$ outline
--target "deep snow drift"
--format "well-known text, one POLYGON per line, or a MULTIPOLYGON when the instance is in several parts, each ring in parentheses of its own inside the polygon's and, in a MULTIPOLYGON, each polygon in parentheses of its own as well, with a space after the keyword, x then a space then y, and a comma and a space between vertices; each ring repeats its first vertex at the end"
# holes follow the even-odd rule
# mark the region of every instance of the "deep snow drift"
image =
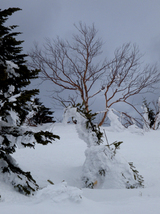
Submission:
POLYGON ((10 186, 1 180, 0 183, 0 193, 1 197, 0 202, 0 212, 7 214, 14 213, 31 214, 36 212, 40 214, 43 213, 51 214, 72 213, 80 214, 84 213, 98 214, 96 213, 106 214, 110 213, 115 214, 127 213, 128 214, 136 213, 155 214, 159 213, 160 207, 160 172, 159 168, 160 162, 160 157, 159 153, 160 149, 160 130, 145 132, 135 127, 130 127, 129 130, 114 131, 111 127, 101 129, 105 129, 109 143, 116 141, 123 141, 119 152, 124 159, 129 162, 133 162, 136 168, 143 177, 144 179, 144 188, 133 189, 129 189, 105 186, 108 189, 99 189, 95 185, 95 189, 82 188, 81 178, 82 174, 82 167, 85 161, 85 150, 88 148, 84 141, 79 138, 76 128, 76 125, 68 124, 58 124, 56 123, 51 125, 47 124, 49 130, 60 136, 60 140, 46 146, 36 145, 35 149, 17 149, 16 153, 13 156, 21 168, 26 171, 31 171, 31 173, 41 188, 34 196, 27 197, 22 195, 14 190, 12 186, 10 186), (51 184, 53 181, 54 185, 51 184))

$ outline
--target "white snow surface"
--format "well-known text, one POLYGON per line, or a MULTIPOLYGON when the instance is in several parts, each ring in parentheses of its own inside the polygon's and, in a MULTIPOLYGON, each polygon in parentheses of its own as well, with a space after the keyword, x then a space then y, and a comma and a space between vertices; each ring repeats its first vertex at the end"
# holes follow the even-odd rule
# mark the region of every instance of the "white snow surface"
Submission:
POLYGON ((143 132, 134 127, 119 132, 103 127, 105 129, 109 143, 116 141, 123 141, 119 152, 128 162, 132 162, 141 175, 144 177, 144 183, 145 187, 141 189, 131 189, 107 187, 106 189, 99 189, 96 187, 93 189, 81 188, 82 184, 81 183, 82 167, 85 161, 85 152, 87 148, 87 144, 79 138, 75 124, 54 123, 56 124, 46 124, 44 128, 46 131, 46 128, 54 133, 59 135, 62 138, 46 146, 36 144, 35 149, 17 149, 13 156, 21 168, 25 171, 31 171, 32 176, 37 182, 41 188, 34 196, 25 196, 15 191, 13 187, 4 182, 0 176, 0 193, 1 197, 0 202, 0 213, 4 214, 8 214, 12 213, 17 214, 36 214, 34 213, 43 214, 97 214, 99 213, 104 214, 158 214, 160 211, 160 172, 159 168, 160 164, 160 130, 152 130, 149 132, 143 132), (47 180, 52 181, 54 185, 50 184, 47 180))

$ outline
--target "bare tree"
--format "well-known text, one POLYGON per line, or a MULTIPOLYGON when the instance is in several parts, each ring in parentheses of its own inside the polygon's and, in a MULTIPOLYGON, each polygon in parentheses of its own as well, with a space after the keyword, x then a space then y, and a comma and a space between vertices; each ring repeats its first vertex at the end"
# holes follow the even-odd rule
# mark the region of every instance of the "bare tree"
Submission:
POLYGON ((76 28, 79 34, 73 35, 73 42, 65 41, 58 38, 55 40, 51 40, 47 39, 45 44, 41 50, 36 44, 33 50, 29 54, 32 60, 31 67, 41 69, 41 79, 44 81, 49 80, 53 82, 54 99, 63 104, 67 102, 75 103, 77 97, 81 99, 88 112, 89 110, 90 100, 98 95, 103 93, 105 102, 106 109, 100 122, 99 125, 103 124, 107 115, 107 109, 117 103, 122 102, 129 105, 140 114, 134 105, 127 100, 131 97, 142 92, 154 91, 156 85, 160 80, 160 73, 155 66, 145 66, 142 70, 141 65, 141 56, 138 47, 129 43, 125 44, 120 48, 115 51, 113 60, 107 60, 106 58, 102 61, 98 59, 102 52, 102 46, 103 44, 101 39, 97 38, 97 31, 94 25, 88 27, 84 24, 80 23, 76 28), (62 94, 63 90, 68 91, 68 97, 63 98, 62 94), (95 91, 94 88, 97 83, 99 83, 99 89, 95 91))

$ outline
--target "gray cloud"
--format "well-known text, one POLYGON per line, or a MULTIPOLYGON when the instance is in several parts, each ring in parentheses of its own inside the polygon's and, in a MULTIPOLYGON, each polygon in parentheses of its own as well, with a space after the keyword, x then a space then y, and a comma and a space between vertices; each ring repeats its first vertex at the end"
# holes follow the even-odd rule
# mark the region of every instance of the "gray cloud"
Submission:
MULTIPOLYGON (((64 38, 68 37, 69 38, 74 30, 73 24, 82 21, 88 24, 95 23, 100 35, 106 43, 106 48, 113 52, 116 47, 130 41, 139 45, 141 50, 147 54, 150 54, 148 49, 153 43, 153 39, 160 37, 160 30, 159 26, 160 14, 160 5, 159 0, 151 0, 142 1, 136 0, 132 1, 124 0, 118 1, 120 0, 75 0, 77 1, 69 0, 22 0, 24 1, 16 0, 1 0, 1 9, 16 6, 20 7, 23 10, 14 14, 11 19, 10 22, 18 24, 20 26, 19 30, 23 32, 23 37, 25 41, 25 49, 29 48, 35 40, 43 43, 43 38, 46 37, 54 38, 58 35, 64 38)), ((153 46, 153 52, 154 50, 154 44, 153 46)))
POLYGON ((41 44, 42 44, 45 37, 55 38, 57 34, 61 37, 70 39, 72 34, 75 30, 73 24, 82 21, 89 25, 94 22, 99 31, 99 35, 105 43, 104 46, 104 54, 111 56, 116 48, 127 42, 132 42, 138 44, 142 53, 145 53, 144 60, 147 63, 151 63, 160 62, 160 29, 159 25, 160 15, 160 0, 144 0, 146 1, 138 0, 64 0, 1 0, 1 10, 10 7, 20 7, 23 11, 15 13, 9 21, 9 23, 19 25, 19 31, 23 32, 20 38, 24 40, 24 51, 26 52, 30 50, 35 40, 41 44))

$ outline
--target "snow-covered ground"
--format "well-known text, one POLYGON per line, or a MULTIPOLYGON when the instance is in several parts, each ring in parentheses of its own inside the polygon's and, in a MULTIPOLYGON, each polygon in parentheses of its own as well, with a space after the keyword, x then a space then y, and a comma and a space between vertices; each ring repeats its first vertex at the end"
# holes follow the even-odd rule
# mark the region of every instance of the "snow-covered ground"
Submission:
POLYGON ((65 125, 60 123, 56 123, 50 127, 50 130, 59 135, 62 138, 46 146, 36 145, 35 149, 17 149, 16 153, 13 156, 21 168, 25 171, 31 171, 32 176, 37 182, 41 188, 34 196, 25 196, 15 191, 12 186, 10 186, 4 182, 0 181, 0 193, 1 197, 0 202, 0 214, 20 214, 26 214, 80 214, 136 214, 156 214, 160 213, 160 134, 160 130, 145 132, 136 129, 124 130, 120 132, 114 131, 110 128, 105 128, 109 143, 116 141, 123 141, 119 153, 129 162, 133 162, 135 167, 144 178, 144 183, 145 187, 141 189, 118 189, 114 188, 108 189, 90 189, 82 188, 81 177, 82 169, 85 159, 85 151, 87 147, 86 143, 78 137, 76 125, 70 124, 65 125), (53 185, 48 181, 51 181, 55 184, 53 185))

